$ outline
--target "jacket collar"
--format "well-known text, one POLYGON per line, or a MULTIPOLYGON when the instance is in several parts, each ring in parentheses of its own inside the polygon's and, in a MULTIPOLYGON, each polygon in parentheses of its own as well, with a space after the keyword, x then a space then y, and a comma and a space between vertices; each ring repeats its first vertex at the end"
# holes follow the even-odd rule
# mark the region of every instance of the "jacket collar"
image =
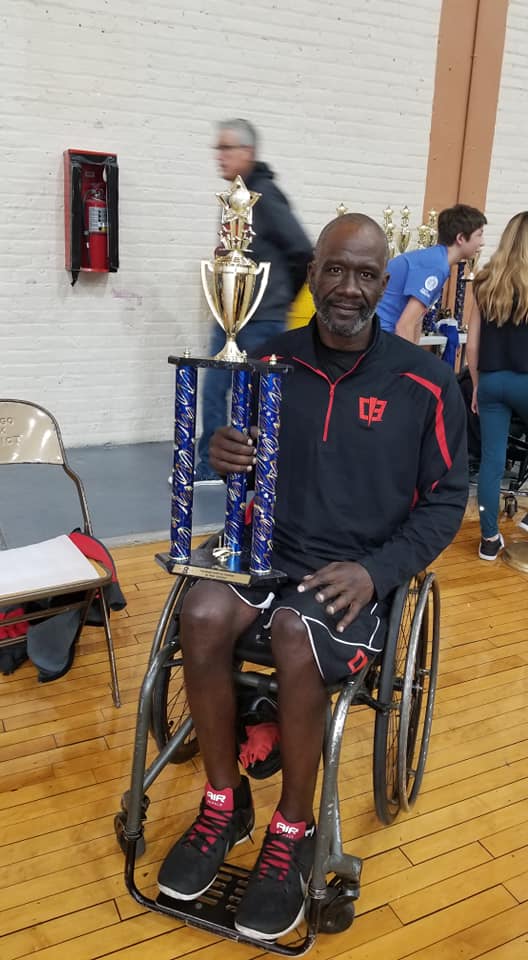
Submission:
MULTIPOLYGON (((295 331, 298 335, 295 344, 292 344, 292 357, 296 356, 310 366, 314 368, 318 368, 318 359, 316 351, 317 322, 315 314, 309 324, 295 331)), ((372 334, 370 342, 363 355, 363 363, 368 356, 379 346, 381 337, 380 336, 381 330, 379 320, 376 313, 373 318, 372 327, 372 334)))

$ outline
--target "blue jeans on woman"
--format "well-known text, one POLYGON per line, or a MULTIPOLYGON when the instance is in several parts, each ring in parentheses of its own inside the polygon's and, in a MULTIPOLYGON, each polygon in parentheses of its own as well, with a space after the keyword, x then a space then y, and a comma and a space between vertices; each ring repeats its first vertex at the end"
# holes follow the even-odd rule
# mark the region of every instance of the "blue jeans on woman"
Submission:
POLYGON ((483 538, 493 538, 498 532, 498 516, 500 493, 500 485, 505 469, 508 436, 511 416, 514 411, 528 426, 528 373, 518 373, 511 371, 497 371, 479 374, 478 396, 481 436, 481 462, 478 483, 478 496, 481 530, 483 538))
MULTIPOLYGON (((198 444, 198 459, 195 470, 196 480, 218 479, 218 476, 210 466, 208 450, 211 438, 215 431, 228 423, 227 408, 227 397, 232 381, 232 371, 210 368, 206 368, 203 380, 202 409, 203 431, 198 444)), ((271 320, 250 321, 237 336, 237 344, 240 350, 245 350, 250 358, 258 356, 260 347, 268 340, 282 333, 286 327, 284 319, 271 320)), ((226 339, 226 335, 219 325, 215 323, 210 342, 210 357, 216 355, 222 348, 226 339)))

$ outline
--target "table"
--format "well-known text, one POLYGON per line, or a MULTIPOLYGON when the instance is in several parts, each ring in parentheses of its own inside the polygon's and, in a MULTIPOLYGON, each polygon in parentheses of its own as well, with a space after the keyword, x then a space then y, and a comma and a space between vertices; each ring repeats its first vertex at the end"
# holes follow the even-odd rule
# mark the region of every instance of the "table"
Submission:
MULTIPOLYGON (((434 352, 441 355, 448 339, 445 336, 438 334, 421 335, 418 345, 434 348, 434 352)), ((456 366, 457 370, 463 369, 465 365, 467 338, 467 333, 459 333, 459 352, 456 366)))

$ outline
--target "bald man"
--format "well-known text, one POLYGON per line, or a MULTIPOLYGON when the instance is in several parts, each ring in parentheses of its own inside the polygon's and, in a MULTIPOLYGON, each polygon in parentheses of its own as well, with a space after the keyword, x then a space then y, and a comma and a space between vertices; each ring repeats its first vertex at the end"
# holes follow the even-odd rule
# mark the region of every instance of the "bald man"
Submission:
MULTIPOLYGON (((380 226, 364 215, 350 214, 330 222, 320 235, 308 278, 317 312, 309 326, 285 333, 266 345, 263 356, 273 353, 292 364, 295 372, 284 379, 274 539, 274 566, 286 572, 289 581, 271 592, 266 588, 243 588, 210 581, 199 581, 185 597, 180 624, 187 693, 208 779, 198 817, 169 853, 157 878, 161 889, 171 897, 192 900, 211 885, 228 850, 248 836, 255 820, 249 784, 236 763, 235 706, 232 678, 233 650, 238 636, 247 629, 269 630, 279 685, 279 719, 283 779, 280 799, 235 918, 241 934, 273 941, 295 927, 302 916, 315 845, 313 798, 323 739, 326 701, 325 684, 334 684, 364 668, 383 648, 392 593, 398 585, 425 568, 453 538, 463 517, 467 497, 466 414, 459 389, 450 367, 413 344, 381 332, 375 309, 387 281, 387 244, 380 226)), ((220 475, 242 470, 252 472, 255 460, 253 441, 229 426, 216 431, 210 446, 210 461, 220 475)))

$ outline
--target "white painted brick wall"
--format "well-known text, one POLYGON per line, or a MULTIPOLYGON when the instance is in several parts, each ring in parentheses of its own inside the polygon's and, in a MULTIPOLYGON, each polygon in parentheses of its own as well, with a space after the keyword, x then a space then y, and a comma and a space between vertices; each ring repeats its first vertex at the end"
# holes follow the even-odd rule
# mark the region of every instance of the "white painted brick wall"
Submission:
POLYGON ((205 350, 210 319, 200 290, 198 261, 214 248, 217 210, 214 192, 221 188, 211 148, 215 121, 230 115, 252 118, 262 135, 261 158, 269 161, 313 239, 341 202, 379 218, 388 201, 397 209, 407 202, 417 225, 423 202, 439 17, 442 0, 289 0, 289 4, 265 0, 244 4, 233 0, 142 3, 131 0, 0 0, 0 65, 1 113, 0 190, 3 213, 0 246, 1 395, 35 399, 57 414, 68 445, 167 439, 171 434, 173 374, 165 358, 188 345, 195 354, 205 350), (117 151, 120 165, 120 271, 106 277, 83 275, 72 290, 64 264, 62 152, 66 148, 117 151))
POLYGON ((508 15, 501 84, 486 206, 488 225, 486 229, 486 245, 483 253, 482 262, 488 259, 493 251, 508 220, 516 213, 528 209, 528 60, 527 53, 528 31, 528 3, 524 0, 510 0, 508 15))

